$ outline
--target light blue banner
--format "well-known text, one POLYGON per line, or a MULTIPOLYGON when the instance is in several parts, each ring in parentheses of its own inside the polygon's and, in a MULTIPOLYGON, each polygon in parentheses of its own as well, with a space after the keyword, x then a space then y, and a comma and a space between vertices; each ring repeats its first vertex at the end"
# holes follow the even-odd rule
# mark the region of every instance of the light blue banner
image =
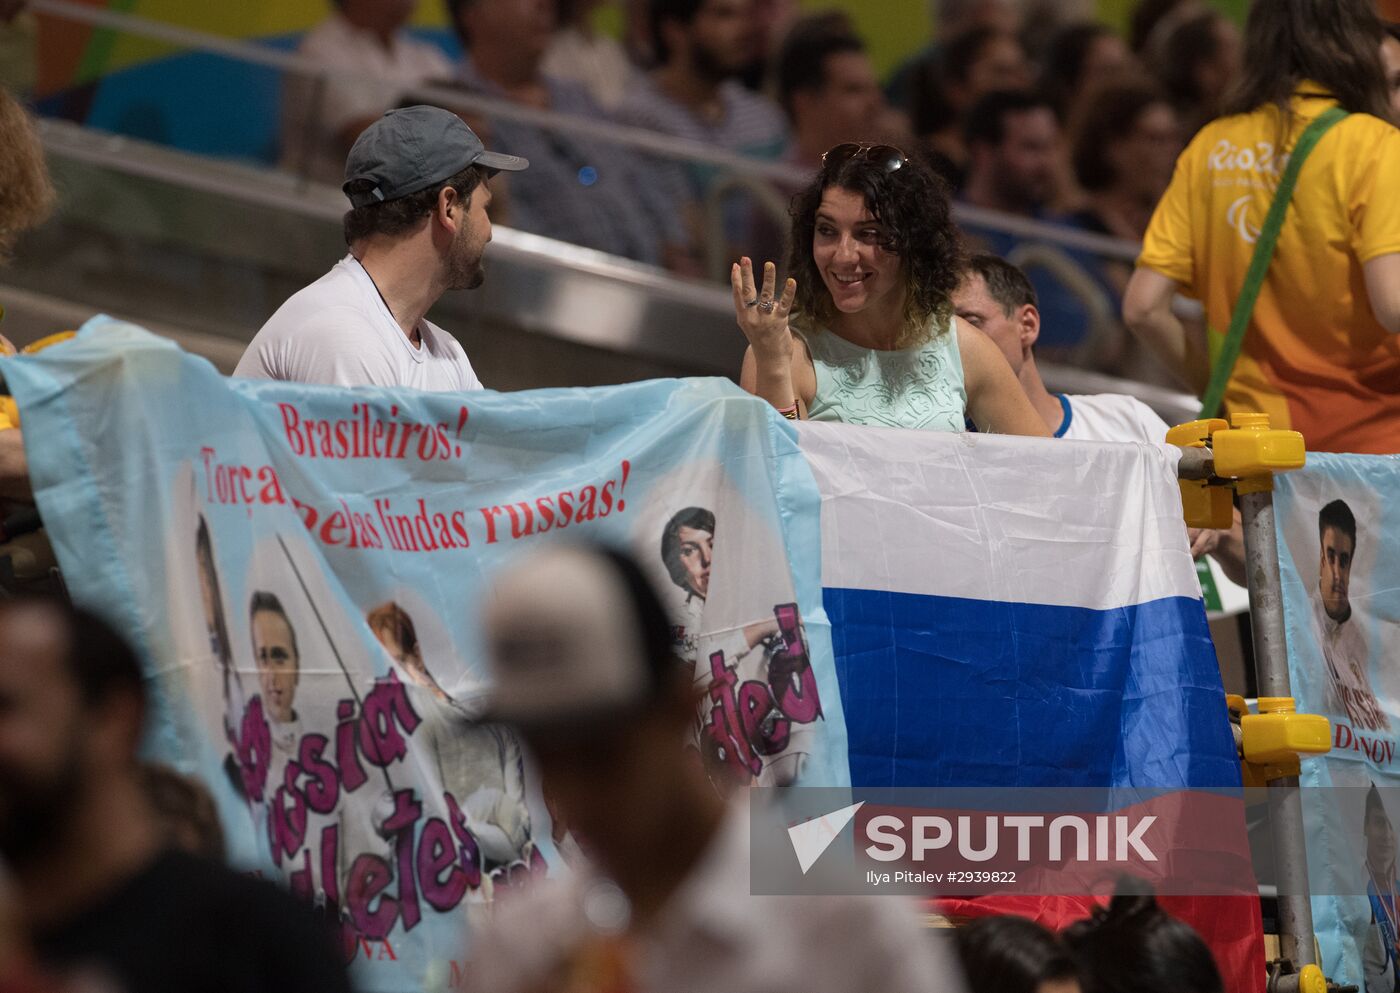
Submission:
POLYGON ((1303 790, 1310 888, 1323 968, 1329 979, 1374 993, 1393 993, 1397 987, 1397 899, 1395 826, 1400 809, 1392 809, 1400 778, 1396 744, 1400 729, 1400 458, 1310 453, 1306 470, 1279 477, 1275 499, 1291 684, 1300 711, 1327 715, 1333 726, 1333 750, 1325 756, 1303 761, 1301 785, 1353 789, 1303 790))
POLYGON ((294 890, 339 909, 362 990, 442 989, 458 977, 469 923, 502 888, 565 863, 573 845, 565 824, 551 824, 512 736, 474 721, 484 687, 477 617, 490 576, 509 557, 545 541, 598 538, 630 549, 651 573, 676 618, 676 650, 704 693, 693 742, 716 781, 847 785, 846 737, 822 596, 817 490, 790 429, 770 408, 722 380, 657 381, 604 389, 458 394, 339 389, 224 379, 210 365, 131 325, 97 317, 68 344, 0 365, 20 408, 36 497, 73 598, 108 615, 139 644, 157 695, 149 752, 212 784, 236 863, 286 881, 294 890))

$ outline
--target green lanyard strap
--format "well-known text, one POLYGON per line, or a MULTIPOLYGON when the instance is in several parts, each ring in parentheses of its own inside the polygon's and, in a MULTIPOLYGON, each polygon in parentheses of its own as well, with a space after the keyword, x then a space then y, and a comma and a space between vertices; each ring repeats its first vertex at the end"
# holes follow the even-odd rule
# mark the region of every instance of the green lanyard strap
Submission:
POLYGON ((1203 399, 1200 419, 1215 418, 1223 399, 1226 387, 1242 349, 1243 341, 1253 310, 1275 252, 1277 241, 1304 161, 1323 135, 1334 125, 1347 116, 1348 112, 1340 107, 1331 107, 1315 118, 1302 133, 1290 155, 1255 245, 1249 268, 1233 309, 1229 329, 1213 366, 1210 381, 1203 399))

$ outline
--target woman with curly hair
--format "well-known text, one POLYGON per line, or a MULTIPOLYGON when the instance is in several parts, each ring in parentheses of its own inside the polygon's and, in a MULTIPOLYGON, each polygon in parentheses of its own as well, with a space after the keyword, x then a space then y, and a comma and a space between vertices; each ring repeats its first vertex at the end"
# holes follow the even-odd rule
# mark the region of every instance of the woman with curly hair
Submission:
POLYGON ((788 418, 962 432, 969 417, 980 431, 1048 437, 1048 429, 1029 403, 1001 351, 983 332, 954 316, 951 295, 958 283, 962 254, 944 183, 931 171, 891 146, 847 144, 828 150, 816 180, 793 201, 790 270, 794 275, 777 298, 775 266, 766 262, 761 290, 756 288, 752 262, 747 256, 733 267, 731 279, 737 320, 749 343, 740 379, 743 388, 766 400, 788 418))

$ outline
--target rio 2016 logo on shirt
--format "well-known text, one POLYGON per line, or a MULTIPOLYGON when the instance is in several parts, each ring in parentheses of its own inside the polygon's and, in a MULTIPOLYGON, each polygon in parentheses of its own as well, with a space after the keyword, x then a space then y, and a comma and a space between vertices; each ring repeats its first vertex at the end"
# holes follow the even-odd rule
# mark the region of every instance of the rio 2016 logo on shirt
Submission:
POLYGON ((1289 158, 1287 154, 1275 159, 1275 146, 1269 142, 1256 142, 1251 146, 1241 147, 1226 139, 1221 139, 1215 146, 1207 160, 1207 168, 1212 171, 1223 171, 1238 170, 1250 172, 1260 171, 1279 176, 1286 166, 1289 158))

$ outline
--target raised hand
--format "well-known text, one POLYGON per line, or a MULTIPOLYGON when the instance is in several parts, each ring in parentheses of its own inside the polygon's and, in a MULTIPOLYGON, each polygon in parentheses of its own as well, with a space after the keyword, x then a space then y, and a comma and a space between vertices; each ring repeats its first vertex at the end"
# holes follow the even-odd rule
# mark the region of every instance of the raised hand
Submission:
POLYGON ((796 280, 789 278, 786 282, 781 298, 775 299, 776 269, 772 261, 765 263, 762 289, 756 291, 752 260, 744 256, 731 270, 731 282, 737 323, 753 349, 755 359, 762 365, 775 361, 786 364, 791 358, 793 343, 788 321, 796 289, 796 280))

